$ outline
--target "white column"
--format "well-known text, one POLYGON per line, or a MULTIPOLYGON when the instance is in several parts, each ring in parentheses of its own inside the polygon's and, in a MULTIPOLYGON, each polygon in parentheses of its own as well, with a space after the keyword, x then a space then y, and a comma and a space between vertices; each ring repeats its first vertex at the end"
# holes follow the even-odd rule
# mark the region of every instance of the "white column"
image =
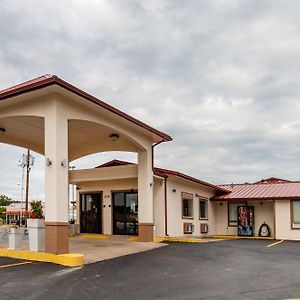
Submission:
POLYGON ((149 149, 138 153, 138 210, 139 232, 139 241, 153 241, 154 212, 153 209, 153 181, 152 158, 152 147, 149 147, 149 149))
POLYGON ((59 106, 58 100, 53 100, 52 104, 45 118, 45 195, 45 201, 46 243, 46 252, 58 254, 67 253, 69 249, 68 246, 68 121, 59 106))
POLYGON ((105 188, 104 190, 103 188, 102 201, 102 208, 101 206, 102 212, 102 233, 104 234, 108 234, 108 235, 112 234, 112 200, 111 189, 109 189, 105 188))

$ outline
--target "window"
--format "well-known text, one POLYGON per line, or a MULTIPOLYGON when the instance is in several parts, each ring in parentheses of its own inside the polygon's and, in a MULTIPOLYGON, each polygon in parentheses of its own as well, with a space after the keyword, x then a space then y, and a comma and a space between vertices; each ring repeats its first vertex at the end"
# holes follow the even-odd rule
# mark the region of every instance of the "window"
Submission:
POLYGON ((245 203, 241 203, 229 202, 228 205, 228 226, 237 226, 238 217, 237 214, 237 207, 239 206, 243 206, 247 205, 245 203))
POLYGON ((208 199, 206 198, 200 198, 199 201, 199 219, 203 219, 207 220, 208 218, 208 199))
POLYGON ((186 193, 182 193, 182 217, 185 218, 193 218, 193 194, 186 193))
POLYGON ((291 224, 293 229, 300 229, 300 201, 291 201, 291 218, 292 216, 291 224))

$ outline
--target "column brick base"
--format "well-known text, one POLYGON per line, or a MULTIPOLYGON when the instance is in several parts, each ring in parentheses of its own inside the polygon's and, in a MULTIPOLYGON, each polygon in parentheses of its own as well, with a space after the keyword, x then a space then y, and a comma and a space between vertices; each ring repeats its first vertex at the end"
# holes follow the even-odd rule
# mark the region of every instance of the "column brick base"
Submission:
POLYGON ((154 238, 153 230, 154 224, 152 223, 139 223, 138 226, 139 226, 139 230, 138 241, 143 242, 152 242, 154 238))
POLYGON ((45 222, 45 252, 47 253, 58 254, 62 254, 69 253, 69 223, 67 222, 45 222))

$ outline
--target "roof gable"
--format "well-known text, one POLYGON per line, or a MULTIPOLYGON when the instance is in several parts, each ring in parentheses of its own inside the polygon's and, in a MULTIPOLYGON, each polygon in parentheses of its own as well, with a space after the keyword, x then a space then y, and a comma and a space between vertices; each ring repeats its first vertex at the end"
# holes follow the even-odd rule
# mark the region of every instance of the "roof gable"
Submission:
POLYGON ((154 128, 131 116, 125 113, 103 101, 91 95, 76 87, 61 79, 55 75, 46 74, 46 75, 41 76, 14 86, 0 91, 0 102, 7 99, 30 92, 36 90, 41 89, 48 86, 55 85, 59 86, 97 105, 102 107, 119 116, 127 120, 161 138, 161 142, 171 141, 172 137, 154 128))
POLYGON ((292 182, 292 181, 284 179, 273 177, 269 177, 271 178, 264 179, 258 180, 260 181, 255 182, 255 184, 265 184, 280 183, 288 183, 292 182))
MULTIPOLYGON (((154 166, 153 171, 155 175, 165 177, 170 176, 174 176, 199 184, 203 185, 224 193, 224 192, 228 193, 230 191, 225 188, 220 187, 209 183, 179 172, 171 170, 160 168, 155 167, 154 166)), ((127 165, 131 165, 135 164, 133 163, 115 159, 110 161, 96 167, 96 168, 109 167, 113 167, 127 165)))
POLYGON ((129 165, 133 165, 134 163, 129 162, 115 159, 110 161, 95 167, 96 168, 111 167, 118 166, 129 165))

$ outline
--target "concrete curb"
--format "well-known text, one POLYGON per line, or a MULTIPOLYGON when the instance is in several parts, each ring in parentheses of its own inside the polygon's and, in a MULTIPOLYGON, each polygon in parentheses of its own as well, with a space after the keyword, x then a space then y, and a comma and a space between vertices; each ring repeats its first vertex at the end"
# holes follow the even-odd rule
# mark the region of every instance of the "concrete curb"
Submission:
POLYGON ((81 234, 80 236, 81 238, 90 239, 98 239, 103 240, 108 239, 112 236, 100 234, 81 234))
POLYGON ((255 237, 239 236, 233 236, 219 235, 215 235, 210 237, 213 237, 211 238, 218 239, 248 239, 265 240, 275 240, 275 238, 271 237, 259 237, 253 236, 255 237))
POLYGON ((191 243, 203 243, 204 241, 203 239, 187 238, 168 237, 156 237, 154 240, 154 241, 159 243, 162 242, 174 242, 191 243))
POLYGON ((0 256, 2 257, 6 257, 20 259, 35 261, 46 262, 53 263, 69 267, 75 267, 82 266, 84 263, 84 256, 81 254, 70 253, 57 255, 48 253, 40 252, 34 252, 23 250, 1 249, 0 250, 0 256))

